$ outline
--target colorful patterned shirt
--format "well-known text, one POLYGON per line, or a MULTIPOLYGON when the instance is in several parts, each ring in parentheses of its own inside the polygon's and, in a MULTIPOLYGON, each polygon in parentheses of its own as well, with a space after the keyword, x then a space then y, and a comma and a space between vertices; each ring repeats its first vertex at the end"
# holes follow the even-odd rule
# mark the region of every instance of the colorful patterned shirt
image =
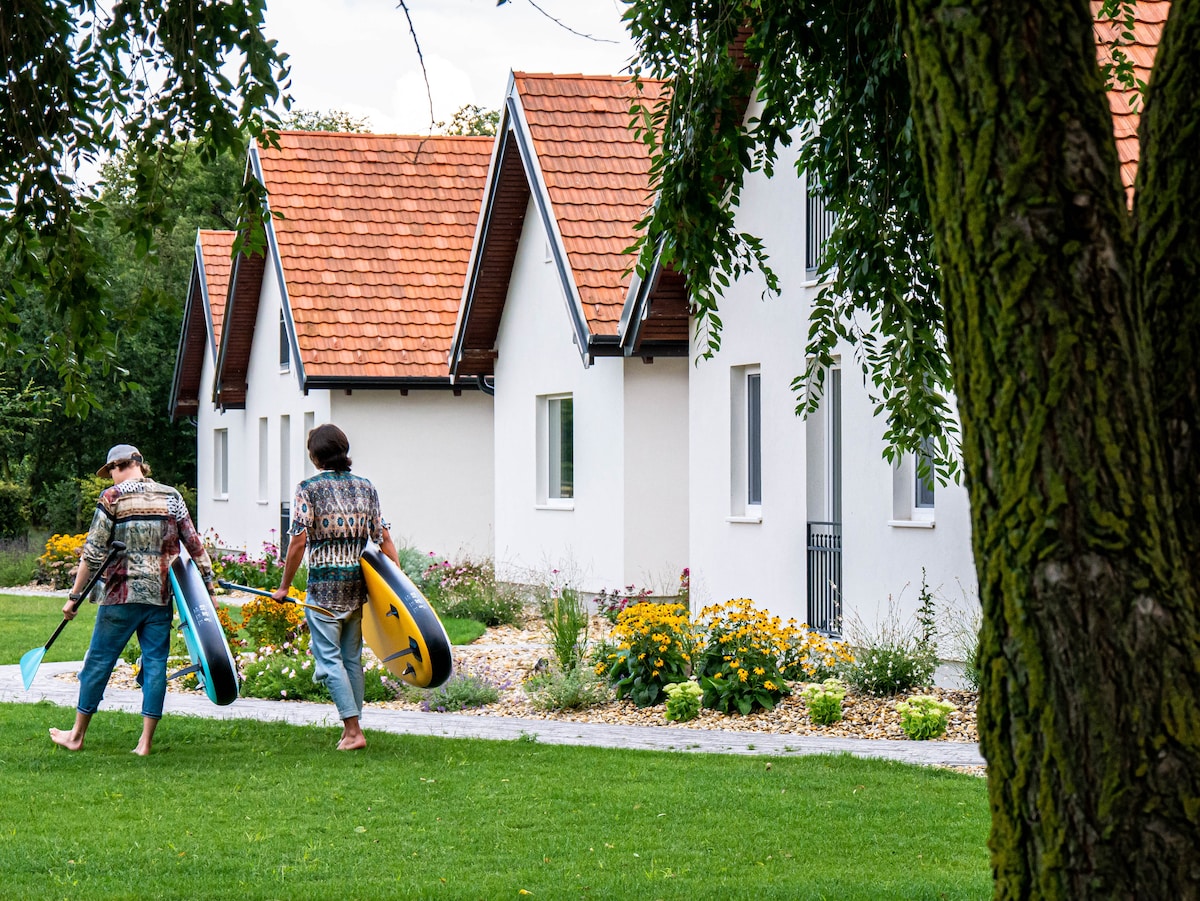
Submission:
POLYGON ((214 576, 210 559, 178 491, 147 478, 130 478, 103 491, 99 498, 82 554, 92 574, 101 565, 108 551, 107 544, 114 539, 125 542, 126 552, 114 560, 105 573, 105 591, 101 604, 143 603, 162 606, 170 603, 169 568, 179 555, 182 542, 197 565, 209 590, 214 576))
POLYGON ((382 519, 377 491, 370 481, 349 472, 323 471, 299 484, 292 510, 293 519, 289 534, 297 535, 307 531, 308 578, 307 600, 340 613, 356 610, 366 602, 366 587, 359 560, 368 541, 382 542, 387 523, 382 519))

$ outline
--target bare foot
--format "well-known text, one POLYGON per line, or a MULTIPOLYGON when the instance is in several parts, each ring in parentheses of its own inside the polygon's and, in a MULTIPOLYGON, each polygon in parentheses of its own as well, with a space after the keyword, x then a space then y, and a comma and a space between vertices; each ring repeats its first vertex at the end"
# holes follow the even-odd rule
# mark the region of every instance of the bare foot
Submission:
POLYGON ((340 751, 358 750, 365 749, 366 745, 365 735, 360 733, 355 736, 344 736, 339 742, 336 749, 340 751))
POLYGON ((51 739, 54 743, 71 751, 77 751, 82 749, 83 743, 83 739, 76 736, 73 730, 62 730, 55 728, 49 728, 49 734, 51 739))
POLYGON ((149 746, 144 747, 140 742, 137 747, 131 751, 132 754, 140 756, 148 756, 151 750, 149 746))

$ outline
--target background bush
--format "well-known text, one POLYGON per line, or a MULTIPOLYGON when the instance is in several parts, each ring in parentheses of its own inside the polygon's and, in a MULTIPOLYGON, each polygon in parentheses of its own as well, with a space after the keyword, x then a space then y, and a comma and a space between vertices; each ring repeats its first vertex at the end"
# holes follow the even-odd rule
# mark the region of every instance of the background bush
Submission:
POLYGON ((27 535, 30 526, 29 515, 29 492, 27 487, 10 482, 0 482, 0 539, 22 538, 27 535))

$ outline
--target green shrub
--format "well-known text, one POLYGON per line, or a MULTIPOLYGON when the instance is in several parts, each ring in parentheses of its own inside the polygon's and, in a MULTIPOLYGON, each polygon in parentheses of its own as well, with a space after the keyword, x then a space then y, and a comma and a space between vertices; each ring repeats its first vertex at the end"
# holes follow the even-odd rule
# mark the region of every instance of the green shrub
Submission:
POLYGON ((524 684, 524 689, 534 707, 542 711, 587 709, 608 703, 612 696, 607 684, 589 668, 578 665, 568 670, 553 669, 531 676, 524 684))
POLYGON ((597 612, 611 623, 615 624, 620 613, 625 609, 633 604, 645 602, 651 595, 651 591, 648 587, 639 590, 633 585, 627 585, 623 591, 615 591, 609 592, 606 588, 601 590, 594 599, 597 612))
POLYGON ((457 618, 474 619, 488 626, 513 625, 521 620, 524 607, 524 600, 517 588, 497 582, 492 561, 475 561, 467 559, 455 563, 448 561, 436 561, 429 564, 423 575, 427 598, 441 615, 457 618))
MULTIPOLYGON (((253 588, 272 591, 280 586, 283 573, 283 562, 278 546, 270 542, 263 542, 262 551, 259 555, 253 556, 244 551, 221 551, 211 543, 213 539, 219 542, 219 537, 206 535, 206 544, 217 578, 253 588)), ((301 583, 299 575, 294 582, 301 583)))
POLYGON ((829 678, 818 684, 809 684, 802 693, 811 721, 817 725, 831 725, 842 720, 843 715, 842 704, 848 687, 838 678, 829 678))
POLYGON ((469 708, 486 706, 499 700, 499 687, 488 679, 485 675, 466 672, 456 672, 442 685, 427 691, 421 706, 425 711, 454 712, 469 708))
POLYGON ((936 738, 944 734, 948 727, 948 714, 957 709, 954 705, 929 695, 910 696, 907 701, 898 702, 895 706, 901 717, 901 726, 906 735, 912 740, 926 740, 936 738))
POLYGON ((42 512, 42 524, 51 532, 57 534, 72 534, 78 532, 90 523, 91 509, 87 512, 87 523, 83 522, 81 494, 78 481, 74 479, 66 479, 43 487, 38 499, 42 512))
POLYGON ((0 539, 0 586, 23 586, 33 581, 38 573, 38 559, 39 553, 35 544, 27 536, 13 539, 0 539))
POLYGON ((938 662, 935 635, 932 626, 932 600, 922 583, 922 605, 915 620, 902 621, 896 604, 890 597, 888 613, 875 628, 867 628, 858 617, 849 625, 850 643, 855 647, 854 660, 844 671, 845 680, 856 690, 873 695, 895 695, 930 683, 938 662))
POLYGON ((12 539, 26 537, 30 526, 29 517, 29 490, 24 486, 9 482, 0 482, 0 539, 12 539))
POLYGON ((677 604, 642 603, 627 608, 621 612, 612 633, 617 648, 606 656, 602 675, 607 675, 618 699, 627 697, 640 707, 656 705, 665 684, 687 681, 691 673, 695 639, 687 608, 677 604))
POLYGON ((667 684, 663 689, 667 696, 665 716, 667 721, 685 722, 695 719, 700 712, 703 690, 700 685, 692 681, 667 684))

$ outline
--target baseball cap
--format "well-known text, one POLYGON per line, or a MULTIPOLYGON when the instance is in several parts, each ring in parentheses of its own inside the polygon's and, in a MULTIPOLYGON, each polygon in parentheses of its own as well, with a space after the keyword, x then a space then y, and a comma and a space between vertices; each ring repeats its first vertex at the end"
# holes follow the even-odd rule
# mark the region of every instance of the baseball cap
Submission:
POLYGON ((141 464, 143 458, 137 448, 130 444, 119 444, 112 447, 108 452, 106 463, 96 471, 98 477, 107 477, 113 464, 130 459, 141 464))

